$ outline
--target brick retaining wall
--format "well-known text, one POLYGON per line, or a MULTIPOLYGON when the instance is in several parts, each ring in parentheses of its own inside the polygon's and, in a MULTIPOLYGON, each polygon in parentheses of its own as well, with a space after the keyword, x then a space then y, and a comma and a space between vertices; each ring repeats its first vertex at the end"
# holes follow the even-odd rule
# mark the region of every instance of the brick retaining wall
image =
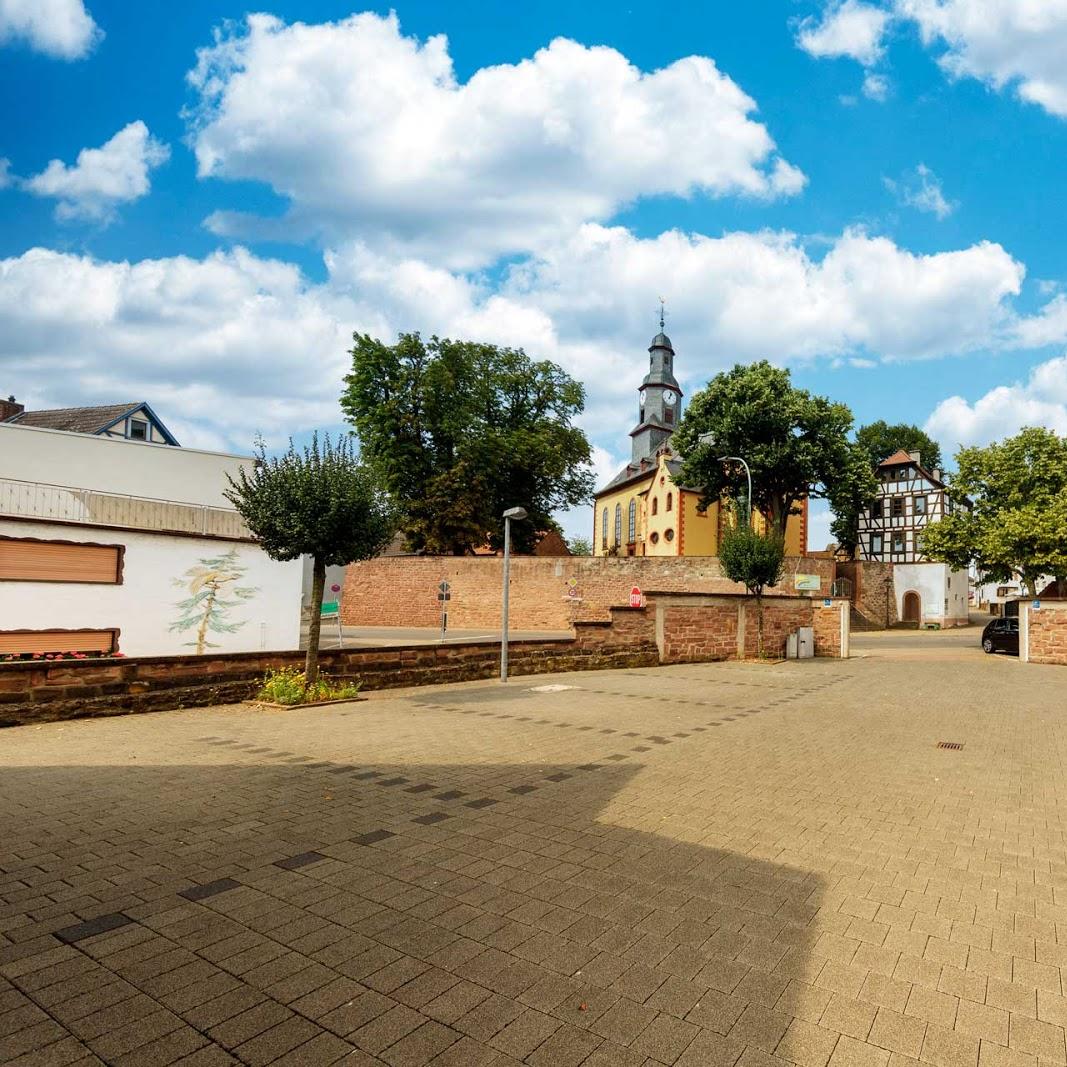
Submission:
MULTIPOLYGON (((137 657, 104 660, 26 661, 0 663, 0 726, 228 703, 252 697, 268 669, 303 666, 304 654, 293 651, 189 656, 137 657)), ((513 641, 508 657, 513 675, 652 666, 662 663, 699 662, 737 657, 740 632, 747 652, 754 655, 755 638, 743 628, 746 611, 754 632, 754 611, 742 595, 651 593, 644 608, 612 607, 604 620, 577 621, 573 637, 513 641)), ((367 690, 492 678, 499 670, 499 646, 493 643, 454 644, 322 650, 321 669, 334 679, 360 679, 367 690)), ((808 598, 769 598, 765 608, 768 655, 781 655, 786 630, 809 624, 820 612, 808 598)), ((816 624, 816 655, 837 655, 816 624)))
POLYGON ((855 560, 837 562, 837 576, 852 581, 852 604, 857 613, 871 629, 885 629, 888 621, 890 626, 899 621, 896 598, 893 587, 893 564, 874 561, 855 560), (885 583, 888 578, 889 583, 888 602, 885 583))
MULTIPOLYGON (((722 577, 718 557, 523 557, 511 559, 510 624, 516 630, 567 630, 578 620, 607 619, 610 606, 627 603, 631 587, 679 593, 742 594, 742 587, 722 577)), ((456 628, 499 627, 503 560, 497 557, 384 557, 348 566, 342 600, 342 621, 349 626, 437 627, 440 622, 437 584, 444 579, 450 582, 449 625, 456 628)), ((767 597, 794 596, 793 573, 818 574, 822 582, 818 595, 828 596, 834 576, 833 560, 792 557, 787 560, 786 576, 779 587, 767 591, 767 597)))
MULTIPOLYGON (((1020 652, 1029 663, 1067 665, 1067 600, 1049 600, 1041 597, 1039 610, 1035 611, 1031 602, 1021 605, 1025 612, 1025 622, 1022 628, 1026 631, 1028 650, 1021 648, 1020 652)), ((1025 638, 1021 633, 1021 642, 1025 638)))

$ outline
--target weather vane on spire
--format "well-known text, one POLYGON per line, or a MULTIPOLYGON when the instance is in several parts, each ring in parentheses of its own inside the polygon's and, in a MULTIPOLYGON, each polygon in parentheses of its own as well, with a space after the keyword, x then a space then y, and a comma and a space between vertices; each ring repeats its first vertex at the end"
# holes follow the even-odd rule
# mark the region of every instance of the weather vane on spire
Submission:
POLYGON ((659 323, 661 332, 665 329, 665 301, 663 297, 659 297, 660 309, 659 323))

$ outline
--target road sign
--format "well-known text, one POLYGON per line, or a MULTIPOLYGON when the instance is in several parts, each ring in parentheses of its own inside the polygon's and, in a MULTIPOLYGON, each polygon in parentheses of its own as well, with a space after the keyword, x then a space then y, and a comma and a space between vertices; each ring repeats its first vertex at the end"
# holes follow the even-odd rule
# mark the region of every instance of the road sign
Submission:
POLYGON ((629 602, 631 607, 636 608, 643 606, 643 596, 639 587, 634 586, 631 590, 629 602))
POLYGON ((450 592, 450 584, 447 580, 443 580, 438 584, 438 589, 440 593, 445 594, 450 592))
POLYGON ((438 600, 443 602, 450 601, 450 593, 446 592, 439 592, 437 596, 438 600))

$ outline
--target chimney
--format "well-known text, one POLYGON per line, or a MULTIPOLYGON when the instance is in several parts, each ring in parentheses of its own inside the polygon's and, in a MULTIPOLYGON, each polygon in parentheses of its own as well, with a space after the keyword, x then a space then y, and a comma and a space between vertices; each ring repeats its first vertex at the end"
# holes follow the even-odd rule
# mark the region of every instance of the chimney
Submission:
POLYGON ((24 410, 24 405, 17 403, 13 395, 9 395, 6 400, 0 400, 0 423, 8 421, 15 416, 21 414, 24 410))
POLYGON ((912 461, 918 465, 921 465, 921 453, 918 451, 909 451, 907 454, 912 461))
POLYGON ((942 470, 939 468, 934 468, 931 473, 933 478, 937 481, 941 482, 943 479, 942 470))

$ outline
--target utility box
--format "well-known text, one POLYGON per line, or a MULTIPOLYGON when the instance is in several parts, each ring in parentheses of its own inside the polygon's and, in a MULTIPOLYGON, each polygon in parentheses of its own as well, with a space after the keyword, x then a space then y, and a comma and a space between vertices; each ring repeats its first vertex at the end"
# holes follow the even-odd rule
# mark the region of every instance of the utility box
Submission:
POLYGON ((796 632, 798 641, 797 658, 814 658, 814 631, 812 627, 800 627, 796 632))
POLYGON ((787 635, 786 646, 786 659, 794 659, 798 658, 799 641, 797 632, 793 631, 787 635))

